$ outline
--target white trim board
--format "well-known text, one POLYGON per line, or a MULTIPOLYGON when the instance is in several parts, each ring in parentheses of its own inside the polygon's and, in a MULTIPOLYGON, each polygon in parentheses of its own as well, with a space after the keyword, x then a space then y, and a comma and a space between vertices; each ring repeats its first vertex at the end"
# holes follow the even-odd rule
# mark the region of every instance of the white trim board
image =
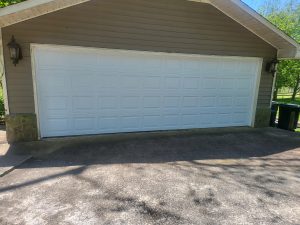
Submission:
MULTIPOLYGON (((3 67, 2 68, 3 75, 2 79, 3 95, 4 101, 5 113, 7 116, 10 112, 8 98, 7 83, 6 79, 5 66, 3 54, 4 49, 2 35, 2 30, 0 27, 0 67, 3 67)), ((1 72, 1 68, 0 69, 0 74, 1 72)))
POLYGON ((143 51, 127 50, 109 49, 101 48, 85 47, 71 46, 52 45, 44 44, 31 44, 32 74, 33 79, 35 107, 35 112, 37 116, 38 127, 39 137, 40 138, 42 137, 41 130, 40 131, 41 124, 39 108, 39 101, 38 92, 39 94, 37 76, 36 74, 38 69, 37 67, 38 65, 35 61, 36 56, 35 55, 35 49, 41 49, 46 50, 55 49, 61 51, 65 51, 77 53, 78 52, 99 52, 106 53, 104 52, 111 53, 128 53, 126 52, 132 53, 145 54, 150 54, 153 56, 177 56, 181 57, 183 56, 188 59, 190 57, 194 59, 213 58, 217 58, 226 60, 227 59, 239 59, 248 60, 246 59, 256 60, 253 62, 257 62, 257 72, 253 78, 253 91, 251 95, 251 105, 248 107, 252 110, 249 114, 249 126, 254 126, 258 95, 261 74, 262 64, 263 58, 250 57, 230 56, 219 56, 191 54, 172 53, 143 51))
POLYGON ((34 49, 33 45, 30 45, 31 64, 32 70, 32 76, 33 86, 34 100, 35 112, 37 121, 38 139, 41 139, 40 124, 40 120, 39 116, 40 114, 38 108, 39 110, 38 103, 37 91, 36 76, 36 66, 34 54, 34 49))
POLYGON ((208 58, 212 57, 227 58, 239 59, 237 58, 250 59, 263 59, 258 57, 236 56, 232 56, 212 55, 208 55, 196 54, 179 53, 169 52, 149 51, 131 50, 121 49, 101 48, 94 47, 76 46, 66 45, 46 44, 30 43, 31 48, 38 48, 36 47, 43 48, 56 48, 58 49, 65 48, 72 51, 79 51, 77 50, 84 51, 92 51, 90 50, 97 51, 105 51, 124 52, 129 52, 127 51, 134 52, 148 54, 150 53, 159 55, 163 54, 172 55, 196 57, 202 58, 204 57, 208 58))
POLYGON ((260 57, 255 80, 256 79, 255 89, 253 90, 254 92, 253 98, 252 113, 252 118, 251 127, 255 127, 255 122, 257 106, 259 93, 259 90, 261 78, 263 66, 263 59, 261 58, 260 57))

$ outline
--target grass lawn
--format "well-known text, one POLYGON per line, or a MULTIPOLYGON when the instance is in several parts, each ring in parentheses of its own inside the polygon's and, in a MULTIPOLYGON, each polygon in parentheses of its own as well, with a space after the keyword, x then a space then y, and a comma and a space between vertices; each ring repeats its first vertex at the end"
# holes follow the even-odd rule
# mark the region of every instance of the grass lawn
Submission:
POLYGON ((300 105, 300 96, 297 96, 295 100, 293 102, 289 96, 278 96, 278 98, 277 102, 284 103, 289 103, 296 104, 300 105))

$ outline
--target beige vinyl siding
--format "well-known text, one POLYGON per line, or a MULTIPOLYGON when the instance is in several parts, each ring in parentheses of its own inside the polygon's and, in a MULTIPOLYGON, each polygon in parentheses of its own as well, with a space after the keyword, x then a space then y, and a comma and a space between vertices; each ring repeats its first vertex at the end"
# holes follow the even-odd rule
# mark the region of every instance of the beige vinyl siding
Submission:
MULTIPOLYGON (((3 29, 4 43, 8 43, 12 34, 22 46, 24 58, 15 68, 10 61, 7 48, 4 49, 10 109, 10 113, 34 113, 34 104, 30 52, 30 43, 53 44, 108 48, 135 50, 213 55, 244 56, 262 57, 269 60, 276 56, 276 50, 271 46, 209 4, 193 2, 182 0, 155 0, 151 1, 143 0, 95 0, 35 18, 3 29)), ((272 75, 264 72, 262 76, 258 102, 258 107, 269 107, 272 87, 272 75)))

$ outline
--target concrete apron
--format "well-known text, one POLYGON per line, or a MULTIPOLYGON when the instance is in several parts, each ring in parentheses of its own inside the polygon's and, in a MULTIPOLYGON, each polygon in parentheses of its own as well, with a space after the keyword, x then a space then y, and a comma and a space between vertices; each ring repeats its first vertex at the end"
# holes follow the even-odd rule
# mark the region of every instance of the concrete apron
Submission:
POLYGON ((20 142, 12 144, 7 143, 6 138, 1 138, 0 147, 0 178, 12 171, 23 163, 29 159, 33 157, 41 157, 51 153, 59 150, 65 147, 75 146, 79 144, 92 143, 98 143, 117 142, 129 140, 144 139, 146 138, 184 136, 215 133, 237 132, 249 130, 251 128, 242 127, 237 128, 224 128, 202 129, 194 129, 175 131, 142 132, 134 133, 105 134, 101 135, 95 135, 73 136, 69 137, 49 138, 42 139, 38 141, 24 142, 20 142))
MULTIPOLYGON (((233 127, 229 128, 216 128, 194 129, 183 130, 167 131, 146 132, 130 133, 108 134, 65 137, 53 138, 47 138, 37 141, 16 143, 10 145, 6 143, 1 145, 0 162, 0 176, 6 174, 27 160, 32 157, 42 157, 65 148, 76 148, 78 145, 93 144, 99 145, 107 143, 123 142, 123 141, 151 139, 169 137, 204 135, 222 134, 246 132, 255 132, 258 130, 267 130, 273 133, 282 133, 282 130, 271 128, 261 128, 239 127, 233 127)), ((293 135, 292 131, 289 135, 293 135)))
POLYGON ((185 136, 202 135, 230 133, 249 132, 254 132, 258 129, 247 127, 231 127, 229 128, 213 128, 191 129, 184 130, 162 131, 139 132, 125 133, 108 134, 90 135, 74 136, 51 138, 44 138, 38 141, 26 142, 22 142, 13 144, 14 151, 20 154, 26 154, 28 153, 34 156, 39 157, 52 153, 59 150, 63 148, 71 147, 75 147, 79 144, 104 143, 109 143, 126 141, 135 140, 141 140, 151 138, 175 137, 180 136, 185 136))
POLYGON ((20 142, 12 144, 8 144, 6 140, 0 143, 0 177, 1 177, 14 170, 18 166, 19 166, 27 160, 33 157, 42 157, 46 155, 64 148, 69 147, 75 147, 79 144, 84 144, 97 143, 101 144, 111 142, 120 142, 124 141, 141 139, 170 137, 183 136, 198 135, 205 134, 230 133, 245 131, 256 130, 248 127, 232 127, 230 128, 222 128, 190 129, 186 130, 164 131, 147 132, 127 133, 110 134, 77 136, 53 138, 48 138, 42 139, 38 141, 24 142, 20 142))
POLYGON ((13 170, 27 160, 31 158, 31 154, 27 153, 28 154, 17 154, 11 147, 8 143, 1 143, 0 146, 0 177, 2 177, 13 170))
MULTIPOLYGON (((100 143, 117 142, 133 140, 139 140, 151 138, 175 137, 182 136, 187 136, 202 135, 235 133, 246 132, 256 132, 259 130, 269 130, 270 132, 281 133, 285 131, 273 128, 270 127, 266 128, 236 127, 227 127, 225 128, 209 128, 191 129, 181 130, 161 131, 139 132, 124 133, 104 134, 92 135, 70 136, 63 137, 43 138, 38 141, 24 142, 20 142, 11 144, 11 149, 18 154, 27 154, 29 153, 34 156, 38 156, 48 154, 56 151, 63 147, 73 146, 77 146, 77 144, 92 143, 100 143)), ((289 135, 293 135, 293 133, 289 131, 289 135)))

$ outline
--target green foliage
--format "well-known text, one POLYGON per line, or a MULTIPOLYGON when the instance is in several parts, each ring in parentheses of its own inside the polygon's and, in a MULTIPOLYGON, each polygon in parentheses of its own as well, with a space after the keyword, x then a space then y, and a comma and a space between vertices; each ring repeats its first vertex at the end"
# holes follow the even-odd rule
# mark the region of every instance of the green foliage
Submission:
POLYGON ((25 0, 0 0, 0 8, 2 8, 12 4, 20 3, 21 2, 25 0))
POLYGON ((3 95, 3 91, 1 87, 0 90, 0 122, 4 120, 3 119, 5 115, 4 100, 3 95))
MULTIPOLYGON (((295 100, 293 100, 289 97, 290 98, 283 98, 279 96, 279 100, 278 98, 277 102, 282 103, 296 104, 300 105, 300 97, 296 97, 295 100)), ((300 120, 299 121, 300 123, 300 120)))
MULTIPOLYGON (((285 5, 281 8, 280 0, 266 0, 264 6, 260 11, 262 15, 263 15, 272 23, 288 35, 295 39, 296 41, 300 42, 300 2, 293 0, 286 1, 285 5)), ((278 68, 276 84, 276 88, 277 90, 283 87, 288 87, 294 89, 294 95, 300 91, 299 87, 300 67, 300 60, 281 60, 278 68)))
POLYGON ((295 8, 288 5, 287 6, 287 7, 280 11, 271 13, 272 14, 267 15, 267 19, 270 21, 281 30, 293 38, 297 41, 300 42, 300 4, 295 8))
POLYGON ((276 80, 278 89, 279 88, 286 87, 289 87, 294 88, 297 84, 297 77, 300 76, 300 60, 282 60, 279 65, 278 68, 277 80, 276 80))

